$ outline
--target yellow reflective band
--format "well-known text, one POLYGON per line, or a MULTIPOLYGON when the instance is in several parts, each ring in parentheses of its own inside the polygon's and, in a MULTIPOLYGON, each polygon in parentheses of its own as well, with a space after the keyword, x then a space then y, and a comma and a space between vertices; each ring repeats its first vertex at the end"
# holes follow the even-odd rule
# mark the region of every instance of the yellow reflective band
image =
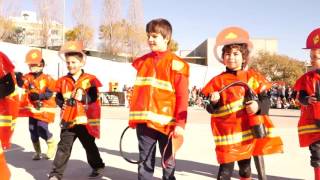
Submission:
POLYGON ((12 124, 11 120, 9 119, 1 119, 0 122, 0 127, 7 126, 11 126, 12 124))
POLYGON ((11 122, 11 130, 15 130, 14 129, 16 125, 16 119, 13 119, 11 122))
POLYGON ((212 117, 221 117, 238 111, 244 109, 245 105, 244 107, 244 100, 243 98, 241 99, 236 101, 221 107, 211 114, 212 117))
POLYGON ((52 108, 42 107, 39 109, 37 109, 32 106, 30 107, 28 107, 32 113, 42 113, 46 112, 51 113, 55 113, 56 112, 56 108, 52 108))
POLYGON ((151 86, 155 88, 156 88, 173 92, 174 91, 172 86, 170 82, 165 81, 157 79, 153 77, 137 77, 137 79, 135 81, 134 85, 137 86, 151 86))
MULTIPOLYGON (((252 134, 251 130, 246 130, 248 131, 245 131, 228 135, 222 136, 214 136, 214 140, 216 145, 230 145, 240 143, 254 138, 252 134)), ((274 137, 276 136, 274 132, 274 128, 270 128, 266 129, 267 133, 267 137, 274 137)))
POLYGON ((100 124, 100 120, 98 119, 88 119, 88 123, 93 126, 99 126, 100 124))
POLYGON ((12 120, 12 116, 10 115, 0 115, 0 120, 12 120))
POLYGON ((87 117, 85 116, 77 116, 75 119, 75 124, 86 124, 88 121, 87 117))
POLYGON ((299 127, 298 129, 298 133, 301 134, 315 133, 315 132, 319 133, 320 132, 320 128, 319 128, 314 124, 310 125, 308 125, 299 127))
POLYGON ((170 122, 171 122, 173 118, 170 116, 163 115, 154 113, 150 111, 133 111, 129 113, 129 120, 152 120, 150 121, 155 122, 161 125, 166 125, 170 122))

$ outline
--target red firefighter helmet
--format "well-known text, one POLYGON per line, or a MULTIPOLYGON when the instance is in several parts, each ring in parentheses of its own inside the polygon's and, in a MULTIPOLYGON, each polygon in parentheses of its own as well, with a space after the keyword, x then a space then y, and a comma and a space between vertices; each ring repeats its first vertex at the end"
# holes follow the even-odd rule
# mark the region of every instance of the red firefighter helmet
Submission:
POLYGON ((302 49, 320 49, 320 28, 318 28, 314 30, 308 35, 306 42, 306 47, 302 49))
POLYGON ((27 53, 25 63, 28 64, 40 64, 42 60, 42 54, 40 50, 36 49, 33 49, 31 50, 27 53))
POLYGON ((216 38, 216 43, 214 49, 214 54, 217 60, 218 59, 221 63, 222 61, 222 60, 217 51, 218 51, 217 47, 232 44, 247 44, 249 48, 252 48, 252 43, 249 39, 249 35, 248 32, 243 29, 239 27, 229 27, 227 28, 226 28, 219 33, 216 38))
POLYGON ((83 42, 81 41, 69 41, 65 43, 61 48, 59 52, 60 57, 65 60, 64 54, 69 53, 73 53, 71 52, 78 53, 79 53, 83 55, 84 60, 86 59, 86 55, 83 51, 84 47, 83 49, 83 42))

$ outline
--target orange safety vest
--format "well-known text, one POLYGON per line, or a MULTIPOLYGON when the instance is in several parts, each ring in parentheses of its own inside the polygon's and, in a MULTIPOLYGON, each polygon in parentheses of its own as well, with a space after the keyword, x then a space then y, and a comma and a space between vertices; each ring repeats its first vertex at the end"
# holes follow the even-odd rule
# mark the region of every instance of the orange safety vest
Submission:
MULTIPOLYGON (((301 115, 298 123, 298 127, 299 141, 301 147, 305 147, 308 146, 313 143, 320 140, 320 128, 319 128, 315 125, 315 121, 313 115, 313 107, 310 105, 301 105, 300 112, 301 110, 301 115)), ((309 96, 314 96, 315 94, 315 83, 316 81, 320 81, 320 75, 314 70, 306 73, 296 81, 295 88, 298 92, 302 90, 306 91, 309 96)))
MULTIPOLYGON (((56 109, 55 96, 55 94, 47 100, 40 100, 41 104, 42 104, 40 108, 37 108, 33 101, 32 101, 28 98, 28 94, 32 92, 36 92, 36 93, 40 94, 45 92, 47 88, 52 91, 54 92, 55 84, 55 80, 49 75, 43 74, 39 75, 41 76, 35 77, 30 72, 23 77, 24 79, 24 83, 23 87, 25 90, 25 96, 24 100, 26 101, 24 108, 25 110, 29 112, 29 116, 42 121, 50 123, 54 121, 56 109), (33 86, 32 88, 31 90, 31 86, 33 86)), ((20 112, 21 114, 21 109, 20 112)))
MULTIPOLYGON (((219 108, 211 115, 211 126, 216 146, 216 151, 217 159, 220 164, 232 162, 250 158, 252 156, 262 155, 282 152, 282 142, 280 137, 274 135, 274 127, 271 121, 267 115, 259 115, 265 126, 268 134, 267 137, 259 139, 254 138, 252 134, 248 116, 246 112, 244 103, 245 93, 245 88, 242 86, 236 85, 228 88, 220 94, 219 108)), ((201 91, 207 96, 213 92, 219 90, 233 82, 238 81, 246 82, 253 91, 258 94, 271 88, 271 85, 264 77, 253 70, 246 71, 237 71, 236 75, 225 72, 213 78, 201 91)))
MULTIPOLYGON (((101 106, 100 101, 98 98, 97 101, 93 102, 89 104, 84 104, 81 102, 77 102, 76 109, 75 113, 76 111, 75 117, 73 121, 73 125, 80 124, 86 124, 86 127, 89 133, 90 134, 95 137, 98 138, 100 137, 100 128, 101 106)), ((74 91, 79 88, 83 88, 82 89, 87 91, 91 87, 97 87, 97 88, 102 86, 101 82, 93 75, 87 74, 88 73, 83 73, 76 82, 68 75, 67 75, 63 77, 59 78, 56 84, 56 91, 62 94, 65 100, 70 99, 72 96, 73 91, 74 91)), ((64 110, 61 111, 61 117, 64 112, 63 113, 64 110)))
POLYGON ((155 55, 154 51, 135 60, 133 64, 137 71, 137 76, 134 85, 133 91, 130 100, 129 124, 146 123, 148 127, 152 128, 167 135, 169 134, 175 124, 174 118, 175 114, 176 98, 174 83, 174 78, 176 74, 182 74, 188 77, 189 75, 189 65, 174 54, 168 51, 163 54, 156 64, 154 63, 155 55))

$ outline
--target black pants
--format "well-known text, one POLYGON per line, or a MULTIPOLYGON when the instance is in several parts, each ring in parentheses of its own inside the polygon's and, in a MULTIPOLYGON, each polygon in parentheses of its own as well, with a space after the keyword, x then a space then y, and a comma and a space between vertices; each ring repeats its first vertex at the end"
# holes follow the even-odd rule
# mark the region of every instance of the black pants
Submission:
POLYGON ((311 166, 316 168, 319 167, 320 167, 320 141, 319 141, 312 143, 309 147, 310 153, 311 151, 310 162, 311 166))
POLYGON ((53 163, 53 167, 51 172, 50 173, 50 177, 55 176, 61 179, 66 166, 71 154, 73 144, 77 137, 80 141, 86 152, 87 158, 87 160, 89 164, 92 168, 93 169, 103 168, 105 166, 101 158, 97 147, 95 143, 95 138, 89 134, 85 126, 86 125, 75 125, 75 126, 69 129, 61 129, 60 140, 55 157, 53 163))
POLYGON ((33 117, 29 117, 29 129, 31 137, 32 142, 34 143, 39 142, 39 137, 40 137, 46 141, 52 137, 53 136, 51 132, 49 131, 48 127, 48 123, 34 118, 33 117))
MULTIPOLYGON (((234 168, 234 162, 230 162, 232 163, 228 163, 220 164, 217 180, 230 180, 232 176, 234 168)), ((247 178, 251 177, 251 170, 250 163, 251 159, 246 159, 238 161, 239 171, 239 173, 240 177, 247 178)))
POLYGON ((174 171, 175 173, 175 165, 174 161, 171 157, 172 153, 172 144, 170 143, 168 147, 164 157, 163 157, 164 149, 168 141, 168 136, 148 127, 144 124, 138 124, 136 130, 139 143, 139 156, 140 160, 147 160, 144 162, 139 164, 138 169, 138 180, 152 180, 155 166, 156 144, 158 141, 161 156, 164 160, 168 166, 163 167, 163 173, 162 180, 175 180, 174 171))

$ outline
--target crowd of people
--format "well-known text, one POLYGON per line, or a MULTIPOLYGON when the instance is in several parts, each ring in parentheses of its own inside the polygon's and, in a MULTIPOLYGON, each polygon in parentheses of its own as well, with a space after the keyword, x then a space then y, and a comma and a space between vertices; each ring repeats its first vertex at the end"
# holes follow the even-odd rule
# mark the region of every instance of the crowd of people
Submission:
MULTIPOLYGON (((279 85, 275 83, 269 92, 270 102, 270 108, 281 109, 299 109, 299 104, 297 103, 297 99, 295 98, 296 94, 296 90, 295 92, 292 87, 283 85, 279 85)), ((196 86, 193 86, 191 90, 189 90, 189 106, 192 107, 205 107, 205 106, 208 101, 208 97, 204 96, 201 92, 201 88, 197 88, 196 86)))

